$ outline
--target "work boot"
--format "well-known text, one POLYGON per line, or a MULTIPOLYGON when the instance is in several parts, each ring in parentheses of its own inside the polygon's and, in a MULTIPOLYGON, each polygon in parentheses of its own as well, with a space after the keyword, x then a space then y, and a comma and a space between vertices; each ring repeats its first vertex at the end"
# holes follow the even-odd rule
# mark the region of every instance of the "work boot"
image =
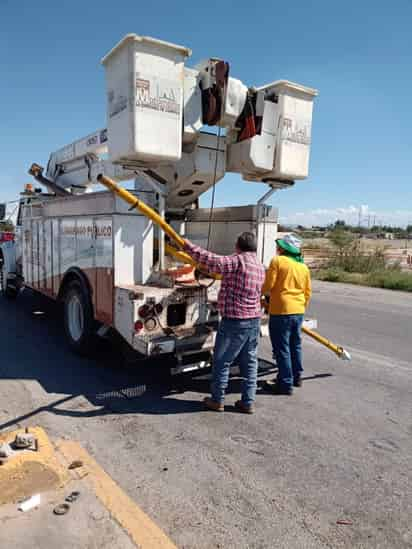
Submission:
POLYGON ((252 414, 256 411, 255 410, 253 405, 246 405, 241 401, 243 400, 239 400, 235 402, 235 409, 240 412, 243 413, 248 414, 252 414))
POLYGON ((301 376, 298 376, 294 378, 294 382, 293 383, 294 387, 302 387, 302 381, 301 376))
POLYGON ((204 402, 205 406, 210 410, 218 412, 222 412, 224 411, 224 407, 223 403, 215 402, 212 398, 206 397, 203 402, 204 402))
POLYGON ((272 382, 267 382, 264 384, 264 388, 270 392, 270 393, 278 395, 292 395, 293 393, 293 389, 292 387, 288 387, 277 382, 276 383, 272 382))

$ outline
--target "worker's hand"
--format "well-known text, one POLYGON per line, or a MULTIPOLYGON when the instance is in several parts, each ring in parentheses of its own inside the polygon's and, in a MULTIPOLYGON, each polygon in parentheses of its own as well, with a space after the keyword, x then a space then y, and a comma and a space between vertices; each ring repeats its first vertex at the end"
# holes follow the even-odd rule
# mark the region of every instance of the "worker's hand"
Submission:
POLYGON ((261 296, 261 305, 265 312, 267 313, 269 309, 269 301, 267 296, 261 296))

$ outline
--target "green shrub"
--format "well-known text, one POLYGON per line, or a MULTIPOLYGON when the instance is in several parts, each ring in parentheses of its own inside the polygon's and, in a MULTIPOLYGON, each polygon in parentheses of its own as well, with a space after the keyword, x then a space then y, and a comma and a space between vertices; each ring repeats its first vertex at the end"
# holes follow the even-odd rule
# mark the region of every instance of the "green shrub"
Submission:
POLYGON ((329 238, 334 250, 331 259, 327 262, 326 267, 313 273, 315 278, 331 282, 343 282, 397 290, 412 291, 412 273, 402 272, 399 262, 388 266, 385 255, 385 249, 377 247, 371 251, 364 251, 360 239, 354 239, 353 235, 338 227, 331 232, 329 238))
POLYGON ((371 252, 365 252, 361 249, 361 245, 359 240, 351 242, 343 248, 336 249, 334 254, 330 261, 328 266, 332 268, 338 268, 344 271, 352 273, 369 273, 378 270, 382 270, 386 268, 385 250, 381 248, 376 248, 371 252))
POLYGON ((341 255, 351 247, 354 241, 354 236, 349 232, 342 229, 338 228, 329 233, 328 239, 336 249, 338 251, 338 255, 341 255))
POLYGON ((318 278, 325 281, 334 282, 338 282, 342 280, 344 273, 342 270, 335 268, 330 268, 322 270, 321 270, 316 273, 316 278, 318 278))
POLYGON ((412 273, 404 272, 390 268, 370 273, 354 273, 346 272, 340 269, 334 268, 313 271, 314 278, 330 282, 334 282, 349 283, 388 289, 412 292, 412 273))
POLYGON ((387 269, 387 270, 380 271, 369 273, 366 280, 366 283, 371 286, 385 288, 389 289, 407 291, 412 292, 412 274, 410 273, 387 269))

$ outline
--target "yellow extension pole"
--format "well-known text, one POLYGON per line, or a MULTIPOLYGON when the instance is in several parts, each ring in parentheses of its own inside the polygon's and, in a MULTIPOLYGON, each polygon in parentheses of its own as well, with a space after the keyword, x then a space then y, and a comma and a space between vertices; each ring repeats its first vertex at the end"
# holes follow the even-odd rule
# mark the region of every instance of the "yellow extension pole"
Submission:
MULTIPOLYGON (((329 340, 318 333, 302 325, 302 332, 314 339, 316 341, 324 346, 336 354, 337 356, 343 360, 351 360, 351 356, 349 352, 344 349, 344 348, 333 343, 329 340)), ((266 313, 268 313, 268 306, 267 303, 264 307, 266 313)))
POLYGON ((97 180, 107 188, 121 198, 127 202, 133 207, 139 210, 143 214, 159 226, 177 245, 180 249, 184 247, 184 239, 156 212, 142 201, 129 192, 118 185, 110 178, 101 174, 97 176, 97 180))
POLYGON ((200 265, 188 254, 182 251, 177 250, 173 247, 167 244, 166 243, 165 249, 166 253, 167 253, 183 263, 189 264, 197 268, 198 270, 212 278, 219 280, 223 277, 219 274, 215 273, 210 273, 205 266, 200 265))
POLYGON ((348 351, 347 352, 344 348, 333 343, 329 340, 318 333, 302 325, 302 331, 309 336, 332 351, 340 358, 343 360, 351 360, 351 357, 348 351))
POLYGON ((193 266, 197 266, 197 264, 193 258, 188 254, 183 251, 178 250, 172 246, 166 243, 165 248, 165 252, 174 257, 181 262, 189 264, 193 266))
MULTIPOLYGON (((144 215, 150 219, 156 224, 176 243, 178 247, 183 248, 184 244, 184 239, 156 212, 150 207, 131 193, 121 187, 109 177, 100 174, 97 178, 98 181, 111 191, 131 205, 133 207, 137 209, 144 215)), ((220 280, 221 276, 217 274, 209 273, 206 268, 196 263, 191 256, 180 250, 176 250, 173 246, 166 244, 165 249, 168 254, 171 255, 180 261, 192 265, 213 278, 220 280)))
MULTIPOLYGON (((101 174, 97 176, 98 181, 111 191, 124 200, 154 222, 176 243, 179 248, 184 248, 184 239, 156 212, 150 207, 131 193, 121 187, 108 177, 101 174)), ((302 331, 312 338, 332 351, 340 358, 346 360, 351 360, 350 354, 342 347, 336 345, 316 332, 303 326, 302 331)), ((210 273, 203 267, 199 265, 187 254, 181 250, 177 250, 171 246, 166 244, 165 250, 168 254, 173 256, 181 262, 190 264, 205 272, 210 276, 216 279, 221 279, 221 275, 210 273)))

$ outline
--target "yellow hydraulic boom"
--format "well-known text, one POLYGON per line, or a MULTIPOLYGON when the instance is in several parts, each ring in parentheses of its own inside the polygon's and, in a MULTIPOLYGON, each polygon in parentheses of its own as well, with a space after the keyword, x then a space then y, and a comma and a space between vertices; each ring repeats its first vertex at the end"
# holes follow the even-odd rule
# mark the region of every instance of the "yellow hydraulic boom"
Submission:
POLYGON ((113 180, 101 174, 97 176, 97 180, 107 188, 132 206, 137 209, 143 214, 150 219, 160 227, 177 245, 181 250, 184 246, 184 240, 161 216, 146 204, 131 193, 118 185, 113 180))
POLYGON ((302 331, 313 339, 326 347, 336 354, 340 359, 345 360, 351 360, 351 356, 349 352, 344 349, 344 348, 333 343, 329 340, 318 333, 302 325, 302 331))
POLYGON ((161 228, 180 249, 178 250, 171 246, 166 244, 165 248, 167 253, 182 262, 193 265, 201 271, 206 273, 211 277, 217 279, 222 277, 218 274, 209 273, 206 268, 201 265, 199 265, 187 254, 181 250, 184 246, 184 240, 158 213, 131 193, 121 187, 109 177, 100 174, 97 178, 98 181, 111 191, 117 195, 150 219, 161 228))
MULTIPOLYGON (((150 219, 156 224, 176 243, 180 250, 177 250, 170 245, 166 245, 166 252, 182 262, 190 264, 202 270, 207 272, 207 269, 198 264, 187 254, 181 250, 184 246, 184 239, 156 212, 150 207, 131 193, 121 187, 107 176, 100 174, 97 178, 98 181, 111 191, 117 195, 150 219)), ((316 332, 305 327, 302 327, 302 331, 312 338, 332 351, 340 358, 344 360, 351 360, 350 354, 342 347, 334 344, 316 332)), ((209 276, 218 279, 222 277, 218 274, 214 274, 208 273, 209 276)))

